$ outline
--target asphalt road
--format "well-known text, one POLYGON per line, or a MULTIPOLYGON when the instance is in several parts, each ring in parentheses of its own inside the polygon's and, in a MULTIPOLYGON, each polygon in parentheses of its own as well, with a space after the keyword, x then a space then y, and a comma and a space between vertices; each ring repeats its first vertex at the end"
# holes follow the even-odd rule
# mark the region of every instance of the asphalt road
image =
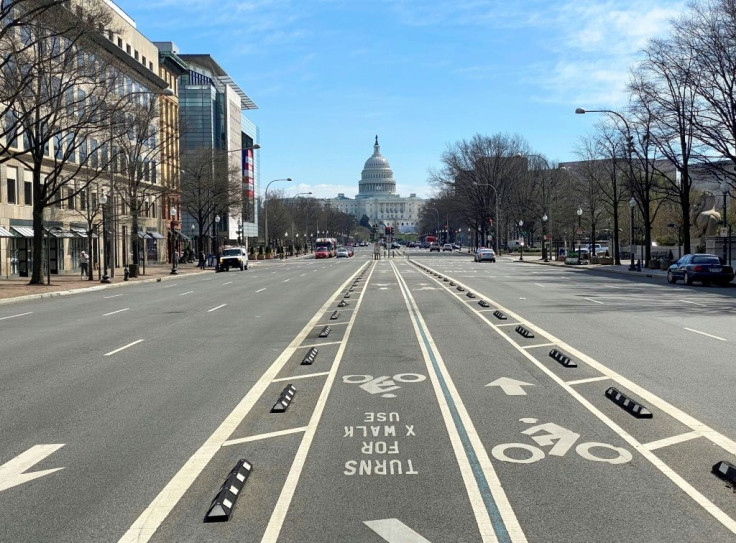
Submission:
POLYGON ((0 307, 0 337, 4 347, 0 379, 0 541, 73 541, 456 542, 733 541, 736 536, 736 493, 710 471, 714 463, 736 460, 732 367, 736 304, 732 289, 672 286, 658 279, 600 274, 501 259, 496 263, 474 264, 467 255, 414 251, 375 263, 368 248, 347 259, 254 262, 249 271, 186 277, 0 307), (251 467, 227 522, 203 522, 211 502, 240 458, 251 467), (604 395, 611 386, 653 413, 653 418, 636 418, 604 395), (287 384, 297 390, 284 413, 270 412, 287 384), (568 368, 548 355, 555 348, 577 365, 568 368), (312 348, 318 350, 312 364, 301 363, 312 348), (515 330, 520 325, 535 337, 524 337, 515 330))

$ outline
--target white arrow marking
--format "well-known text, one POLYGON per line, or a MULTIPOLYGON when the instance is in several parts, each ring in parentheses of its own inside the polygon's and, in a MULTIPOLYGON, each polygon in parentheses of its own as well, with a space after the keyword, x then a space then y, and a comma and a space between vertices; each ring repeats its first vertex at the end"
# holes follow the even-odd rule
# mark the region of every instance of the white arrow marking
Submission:
POLYGON ((522 386, 535 386, 532 384, 505 377, 502 377, 486 385, 487 386, 498 386, 508 395, 526 395, 527 393, 523 390, 522 386))
POLYGON ((364 521, 365 526, 366 525, 386 541, 390 543, 430 543, 429 541, 404 524, 396 518, 386 519, 370 521, 364 521))
POLYGON ((10 461, 0 466, 0 492, 12 487, 52 473, 64 469, 64 467, 45 470, 29 473, 23 473, 65 445, 63 444, 47 444, 34 446, 10 461))

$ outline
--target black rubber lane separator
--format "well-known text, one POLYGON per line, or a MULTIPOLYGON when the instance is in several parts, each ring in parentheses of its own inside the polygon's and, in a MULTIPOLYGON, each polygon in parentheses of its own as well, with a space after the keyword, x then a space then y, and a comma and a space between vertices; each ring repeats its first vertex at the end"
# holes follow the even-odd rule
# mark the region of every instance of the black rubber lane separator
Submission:
POLYGON ((515 330, 515 331, 521 335, 526 338, 533 338, 535 337, 533 333, 531 331, 520 325, 518 325, 515 330))
POLYGON ((350 304, 344 300, 341 300, 339 304, 338 303, 338 307, 344 307, 350 304))
POLYGON ((323 338, 328 336, 331 330, 330 326, 325 326, 319 334, 319 338, 323 338))
POLYGON ((445 278, 443 278, 444 283, 445 282, 449 282, 449 279, 445 278))
POLYGON ((349 292, 347 293, 342 297, 346 298, 350 298, 350 293, 349 292))
POLYGON ((507 316, 500 311, 498 310, 497 310, 492 314, 496 317, 501 320, 507 320, 507 316))
POLYGON ((487 301, 483 300, 479 300, 478 303, 481 306, 485 308, 490 307, 490 305, 487 301))
POLYGON ((577 367, 577 363, 572 360, 567 356, 561 352, 553 348, 549 353, 550 358, 551 357, 566 367, 573 367, 571 368, 577 367))
POLYGON ((712 466, 712 472, 720 478, 729 482, 736 485, 736 466, 729 462, 725 461, 721 461, 712 466))
POLYGON ((477 296, 471 292, 467 292, 466 296, 469 298, 474 298, 477 296))
POLYGON ((311 347, 308 352, 302 360, 301 365, 312 365, 318 353, 318 351, 315 347, 311 347))
POLYGON ((456 286, 456 283, 451 281, 449 284, 451 286, 456 286))
POLYGON ((457 286, 457 290, 461 292, 462 292, 466 290, 461 286, 457 286))
POLYGON ((272 408, 270 413, 281 413, 285 412, 288 408, 294 397, 296 390, 293 385, 289 384, 281 393, 277 401, 272 408))
POLYGON ((229 520, 236 502, 243 488, 248 477, 252 471, 253 467, 248 461, 242 459, 238 461, 211 503, 210 507, 204 519, 204 522, 224 522, 229 520))
POLYGON ((330 319, 331 320, 336 320, 339 316, 340 315, 339 311, 335 311, 331 314, 330 319))
POLYGON ((615 403, 637 418, 653 418, 651 411, 637 402, 629 398, 614 387, 611 387, 606 390, 605 395, 615 403))

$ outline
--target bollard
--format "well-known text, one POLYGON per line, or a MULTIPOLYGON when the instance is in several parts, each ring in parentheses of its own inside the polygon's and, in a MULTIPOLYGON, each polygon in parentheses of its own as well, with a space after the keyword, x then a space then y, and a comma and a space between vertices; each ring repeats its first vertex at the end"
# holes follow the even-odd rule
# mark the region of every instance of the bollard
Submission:
POLYGON ((126 267, 124 267, 124 281, 128 281, 130 273, 129 274, 129 269, 126 265, 126 267))

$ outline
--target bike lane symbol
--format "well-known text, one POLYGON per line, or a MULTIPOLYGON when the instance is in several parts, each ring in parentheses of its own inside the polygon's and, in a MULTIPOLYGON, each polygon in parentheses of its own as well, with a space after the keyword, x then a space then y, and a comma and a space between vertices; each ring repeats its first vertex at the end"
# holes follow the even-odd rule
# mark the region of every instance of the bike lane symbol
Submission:
POLYGON ((386 398, 393 398, 397 395, 391 392, 402 388, 395 383, 417 383, 425 380, 426 376, 420 374, 410 373, 397 374, 392 377, 386 376, 374 377, 370 375, 346 375, 342 377, 343 383, 350 384, 359 384, 360 388, 373 395, 378 394, 386 398))
MULTIPOLYGON (((545 453, 541 447, 551 446, 548 452, 549 456, 564 456, 575 444, 580 437, 579 434, 553 423, 546 423, 533 426, 521 432, 522 434, 530 436, 539 447, 523 443, 510 443, 500 444, 494 447, 491 452, 492 456, 498 460, 506 462, 526 464, 537 462, 545 458, 545 453), (521 458, 509 456, 506 452, 514 449, 527 452, 528 456, 521 458)), ((575 447, 575 452, 583 458, 592 461, 609 463, 615 465, 629 462, 633 457, 629 451, 623 448, 600 442, 582 442, 575 447), (594 449, 602 449, 609 452, 602 455, 593 453, 594 449)), ((527 423, 537 423, 536 419, 525 419, 519 421, 527 423)))

